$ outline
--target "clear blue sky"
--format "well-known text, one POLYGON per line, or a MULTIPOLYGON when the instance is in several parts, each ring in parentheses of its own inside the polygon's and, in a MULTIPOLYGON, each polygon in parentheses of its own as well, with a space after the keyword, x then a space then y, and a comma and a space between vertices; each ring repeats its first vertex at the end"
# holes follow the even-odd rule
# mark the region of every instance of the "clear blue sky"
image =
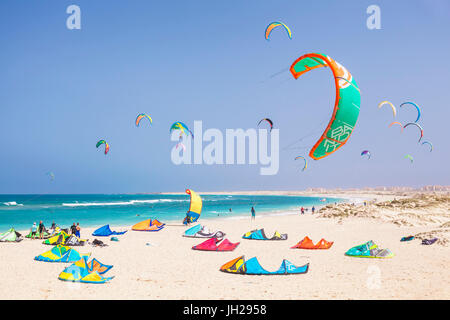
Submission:
MULTIPOLYGON (((309 187, 354 187, 388 185, 420 186, 430 184, 449 184, 450 171, 448 163, 450 153, 447 130, 450 117, 449 63, 450 2, 445 0, 349 1, 183 1, 1 0, 0 5, 0 193, 119 193, 181 191, 188 187, 198 191, 301 189, 309 187), (280 172, 274 176, 259 176, 259 166, 174 166, 170 160, 171 141, 167 130, 177 119, 193 126, 193 120, 202 120, 205 128, 252 128, 263 117, 270 117, 279 129, 282 147, 306 135, 314 133, 299 145, 304 149, 280 151, 280 172), (334 101, 334 88, 329 70, 316 70, 295 81, 287 71, 271 79, 272 74, 289 67, 296 58, 308 52, 325 53, 344 65, 353 75, 361 90, 362 100, 360 116, 354 132, 347 145, 331 156, 318 161, 310 159, 308 171, 300 172, 301 166, 293 161, 294 156, 308 154, 309 148, 318 138, 331 114, 334 101), (401 136, 396 128, 387 128, 393 117, 388 107, 378 110, 377 105, 381 100, 391 100, 396 106, 410 99, 421 106, 425 139, 434 142, 434 152, 417 144, 417 132, 409 127, 401 136), (82 30, 66 29, 66 8, 72 4, 80 5, 82 13, 82 30), (273 20, 281 20, 291 27, 293 39, 289 40, 281 30, 275 30, 269 43, 263 37, 265 26, 273 20), (371 3, 381 6, 382 30, 368 30, 366 9, 371 3), (152 127, 135 128, 133 121, 139 112, 149 113, 154 119, 152 127), (107 139, 112 147, 107 157, 94 144, 102 138, 107 139), (359 155, 365 148, 373 152, 370 162, 359 155), (50 184, 47 171, 55 172, 56 180, 50 184), (413 166, 403 157, 410 153, 415 159, 413 166)), ((401 109, 396 120, 403 123, 415 119, 414 109, 401 109)))

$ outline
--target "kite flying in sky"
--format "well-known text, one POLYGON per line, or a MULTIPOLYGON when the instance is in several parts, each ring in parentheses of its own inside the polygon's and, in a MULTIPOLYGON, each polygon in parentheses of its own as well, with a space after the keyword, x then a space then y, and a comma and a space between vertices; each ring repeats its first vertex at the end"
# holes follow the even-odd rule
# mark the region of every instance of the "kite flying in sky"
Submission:
POLYGON ((359 89, 355 81, 349 71, 343 66, 328 56, 317 53, 310 53, 302 56, 295 61, 290 68, 290 70, 295 79, 312 70, 322 67, 329 67, 333 75, 336 91, 335 103, 332 115, 330 121, 323 134, 310 151, 309 156, 314 159, 318 160, 328 156, 343 146, 347 141, 351 135, 359 115, 361 98, 359 89))
POLYGON ((281 22, 276 21, 271 23, 266 27, 265 34, 265 39, 269 41, 270 40, 269 37, 271 33, 275 28, 279 27, 283 27, 286 31, 290 39, 292 39, 292 34, 290 29, 285 24, 281 22))

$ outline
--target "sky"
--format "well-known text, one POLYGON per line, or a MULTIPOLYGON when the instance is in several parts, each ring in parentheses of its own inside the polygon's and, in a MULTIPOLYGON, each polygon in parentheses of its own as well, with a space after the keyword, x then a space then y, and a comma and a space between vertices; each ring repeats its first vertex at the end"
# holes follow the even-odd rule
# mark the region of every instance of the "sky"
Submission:
POLYGON ((0 193, 115 193, 182 192, 187 188, 203 191, 265 190, 301 190, 312 187, 343 188, 351 187, 448 185, 450 174, 448 163, 450 153, 447 130, 450 116, 449 61, 450 2, 445 0, 385 1, 380 0, 314 1, 182 1, 2 0, 0 6, 0 193), (280 168, 277 175, 260 176, 260 165, 174 165, 170 157, 175 142, 170 140, 169 129, 173 122, 180 121, 192 126, 195 120, 202 120, 204 129, 254 129, 259 120, 266 117, 272 119, 280 135, 280 168), (306 156, 323 131, 332 114, 335 96, 333 79, 328 69, 315 70, 295 80, 287 70, 298 57, 309 52, 325 53, 345 66, 352 74, 361 91, 361 107, 358 122, 348 143, 332 155, 317 161, 309 158, 307 171, 301 172, 302 164, 292 160, 299 155, 306 156), (413 128, 406 128, 402 134, 399 127, 387 127, 392 121, 411 122, 417 117, 414 108, 398 107, 404 101, 413 101, 421 107, 424 139, 433 142, 434 151, 417 143, 419 133, 413 128), (66 8, 73 3, 81 8, 81 30, 68 30, 66 8), (366 25, 368 5, 377 4, 381 10, 381 30, 369 30, 366 25), (281 29, 274 30, 269 41, 264 39, 264 31, 269 22, 281 20, 293 31, 291 41, 281 29), (154 124, 143 123, 138 129, 134 124, 136 115, 143 112, 151 115, 154 124), (99 139, 106 139, 112 148, 106 156, 94 146, 99 139), (390 100, 399 109, 395 120, 389 107, 377 108, 378 102, 390 100), (361 150, 371 150, 371 160, 360 156, 361 150), (414 164, 405 159, 406 153, 414 156, 414 164), (46 172, 53 172, 56 178, 52 182, 46 172), (285 147, 298 140, 293 149, 285 147))

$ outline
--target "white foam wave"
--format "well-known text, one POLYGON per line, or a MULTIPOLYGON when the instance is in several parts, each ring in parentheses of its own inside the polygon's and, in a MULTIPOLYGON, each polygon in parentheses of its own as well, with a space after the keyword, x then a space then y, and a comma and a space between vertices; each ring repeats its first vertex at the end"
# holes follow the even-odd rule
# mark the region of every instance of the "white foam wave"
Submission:
POLYGON ((63 203, 62 206, 73 207, 79 207, 100 206, 124 206, 129 205, 144 204, 161 203, 180 202, 184 202, 189 200, 166 199, 155 199, 153 200, 134 200, 118 202, 91 202, 81 203, 77 202, 73 203, 63 203))
POLYGON ((13 201, 11 202, 4 202, 3 204, 7 206, 23 206, 23 204, 18 204, 17 202, 13 201))

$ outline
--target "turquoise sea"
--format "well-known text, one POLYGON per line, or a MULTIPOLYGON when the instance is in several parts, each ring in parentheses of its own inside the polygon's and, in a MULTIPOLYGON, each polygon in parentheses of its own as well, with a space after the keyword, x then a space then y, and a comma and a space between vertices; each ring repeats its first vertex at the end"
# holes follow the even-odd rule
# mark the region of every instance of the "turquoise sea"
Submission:
MULTIPOLYGON (((189 208, 190 199, 189 195, 138 194, 134 195, 127 194, 109 195, 50 195, 0 195, 0 232, 4 232, 12 226, 17 230, 28 230, 34 222, 42 220, 48 228, 54 220, 60 227, 68 227, 74 222, 79 222, 82 227, 94 227, 109 224, 117 226, 128 226, 149 218, 155 218, 165 223, 181 223, 189 208)), ((256 211, 256 215, 284 213, 291 211, 299 212, 299 207, 309 208, 309 213, 312 206, 321 206, 330 203, 345 201, 343 199, 329 198, 324 201, 316 197, 251 195, 201 195, 203 202, 202 220, 220 217, 229 217, 250 216, 250 210, 253 205, 256 211)))

